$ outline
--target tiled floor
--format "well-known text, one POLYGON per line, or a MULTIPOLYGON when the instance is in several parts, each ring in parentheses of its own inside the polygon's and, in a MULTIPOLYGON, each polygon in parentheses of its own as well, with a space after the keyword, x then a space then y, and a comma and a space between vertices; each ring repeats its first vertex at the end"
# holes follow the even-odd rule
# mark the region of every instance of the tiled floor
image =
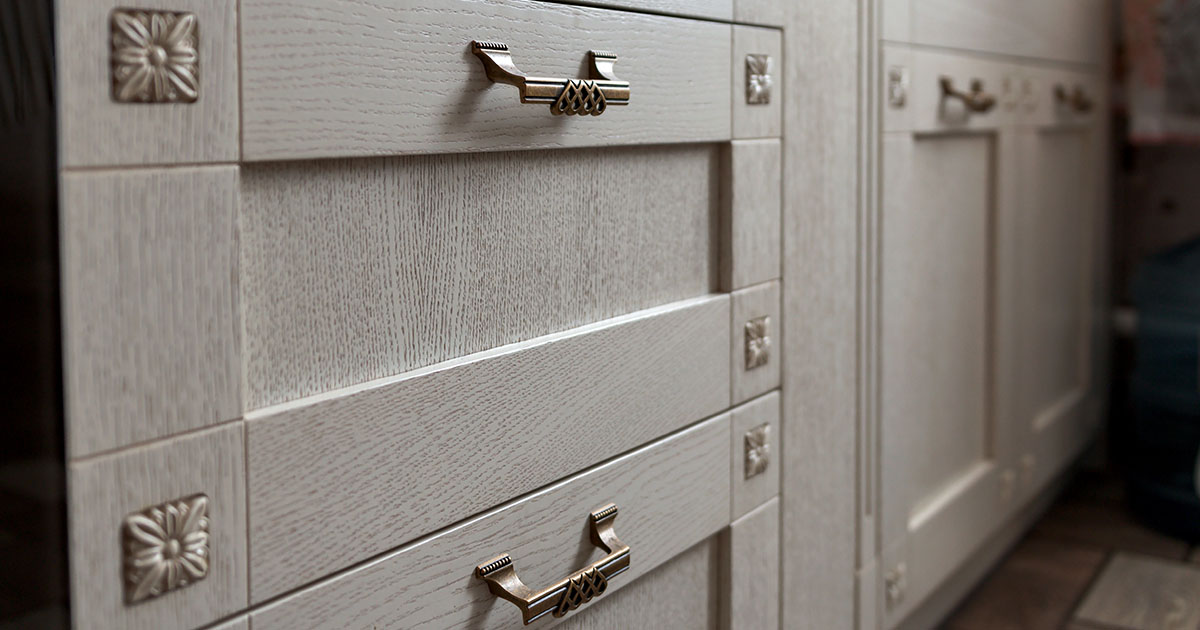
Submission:
POLYGON ((1125 508, 1121 482, 1108 475, 1085 472, 1020 543, 946 621, 941 630, 1200 630, 1200 548, 1190 548, 1186 543, 1155 532, 1138 524, 1125 508))

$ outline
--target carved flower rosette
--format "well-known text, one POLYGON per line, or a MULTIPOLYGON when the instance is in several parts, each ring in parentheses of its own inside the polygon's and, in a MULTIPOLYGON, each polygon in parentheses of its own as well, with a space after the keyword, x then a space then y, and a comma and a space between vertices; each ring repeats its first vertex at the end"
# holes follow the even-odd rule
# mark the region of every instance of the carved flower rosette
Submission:
POLYGON ((209 540, 208 497, 200 494, 154 506, 125 517, 123 532, 125 559, 125 598, 127 603, 134 603, 159 596, 201 580, 207 576, 209 568, 209 540))
POLYGON ((130 9, 116 9, 111 13, 111 60, 112 98, 118 102, 141 103, 192 103, 198 99, 199 81, 198 54, 198 30, 196 16, 191 13, 130 9))

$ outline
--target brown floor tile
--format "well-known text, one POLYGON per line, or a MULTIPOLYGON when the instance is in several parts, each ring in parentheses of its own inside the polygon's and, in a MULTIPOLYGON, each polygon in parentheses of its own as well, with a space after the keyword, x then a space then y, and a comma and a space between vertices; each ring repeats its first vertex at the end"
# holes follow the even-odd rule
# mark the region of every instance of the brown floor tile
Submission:
POLYGON ((1175 560, 1184 559, 1188 550, 1187 543, 1156 532, 1138 523, 1122 503, 1067 497, 1053 508, 1033 529, 1031 537, 1089 545, 1112 551, 1130 551, 1175 560))
POLYGON ((1189 556, 1189 561, 1196 564, 1200 564, 1200 546, 1196 546, 1191 549, 1189 556))
POLYGON ((1200 568, 1186 562, 1166 560, 1138 554, 1119 553, 1107 564, 1080 605, 1075 615, 1078 620, 1108 627, 1135 630, 1194 630, 1200 626, 1200 568))
POLYGON ((1103 550, 1093 547, 1046 539, 1027 539, 1018 546, 952 616, 945 623, 942 630, 1058 630, 1070 617, 1073 608, 1102 564, 1106 554, 1103 550))

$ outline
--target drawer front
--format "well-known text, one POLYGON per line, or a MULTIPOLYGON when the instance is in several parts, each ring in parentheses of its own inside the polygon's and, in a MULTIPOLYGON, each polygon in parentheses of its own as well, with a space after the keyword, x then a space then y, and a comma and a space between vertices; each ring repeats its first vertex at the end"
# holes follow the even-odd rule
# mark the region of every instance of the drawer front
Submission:
POLYGON ((731 28, 729 24, 522 0, 439 0, 418 5, 404 0, 330 2, 326 0, 301 0, 286 3, 248 0, 241 5, 242 47, 243 160, 258 160, 723 140, 730 138, 731 28), (516 87, 493 83, 470 48, 473 40, 508 43, 515 66, 531 77, 584 78, 589 49, 616 52, 615 75, 631 84, 628 106, 610 106, 601 116, 553 116, 548 104, 521 104, 516 87))
POLYGON ((671 305, 480 354, 300 403, 267 409, 247 415, 252 600, 258 602, 409 541, 729 407, 729 298, 719 295, 671 305), (302 528, 280 527, 289 522, 305 522, 302 528))
POLYGON ((1107 0, 892 0, 883 10, 896 15, 889 17, 885 37, 898 37, 914 43, 966 50, 1076 63, 1101 64, 1104 60, 1104 45, 1109 15, 1107 0), (908 24, 899 24, 906 16, 912 21, 908 24))
POLYGON ((519 627, 521 618, 517 607, 493 595, 484 582, 472 576, 476 566, 508 553, 520 579, 533 590, 544 588, 604 556, 587 537, 587 514, 611 502, 619 507, 613 531, 630 549, 629 569, 613 577, 598 604, 656 567, 716 533, 729 523, 729 416, 723 414, 450 529, 421 540, 346 573, 318 583, 252 612, 251 621, 255 630, 321 628, 489 629, 519 627))

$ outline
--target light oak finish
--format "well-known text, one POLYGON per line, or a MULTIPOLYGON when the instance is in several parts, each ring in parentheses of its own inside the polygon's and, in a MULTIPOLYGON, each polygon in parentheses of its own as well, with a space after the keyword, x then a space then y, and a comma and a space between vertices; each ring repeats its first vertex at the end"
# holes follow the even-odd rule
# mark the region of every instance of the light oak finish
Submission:
POLYGON ((253 165, 242 168, 242 294, 245 328, 246 406, 252 409, 400 373, 445 360, 675 301, 707 294, 717 286, 717 210, 720 194, 718 146, 702 144, 676 146, 306 162, 253 165))
POLYGON ((785 21, 786 3, 775 0, 733 0, 733 18, 735 22, 768 26, 782 27, 785 21))
POLYGON ((1106 0, 890 0, 884 4, 884 14, 893 22, 885 32, 885 38, 931 46, 1077 63, 1102 64, 1105 54, 1107 21, 1110 17, 1106 0))
POLYGON ((784 113, 783 315, 783 407, 782 515, 782 627, 791 630, 836 630, 854 627, 854 593, 855 539, 850 535, 857 497, 854 460, 857 412, 858 295, 847 287, 857 286, 860 164, 859 124, 860 12, 858 3, 821 0, 784 1, 786 20, 784 47, 789 55, 781 71, 785 88, 784 113))
POLYGON ((781 226, 782 163, 781 146, 779 139, 737 140, 726 144, 722 154, 721 273, 723 290, 731 291, 778 278, 781 274, 781 226))
POLYGON ((250 630, 249 621, 249 616, 242 616, 207 628, 206 630, 250 630))
POLYGON ((237 169, 233 167, 186 168, 66 173, 62 178, 61 233, 67 451, 70 457, 79 457, 236 418, 241 414, 237 268, 237 169))
POLYGON ((782 39, 781 32, 776 29, 734 25, 732 39, 732 135, 733 139, 774 138, 782 135, 782 110, 787 86, 783 79, 784 67, 782 39), (765 54, 770 57, 771 95, 770 102, 766 104, 748 104, 746 96, 746 57, 750 54, 765 54))
POLYGON ((70 464, 68 472, 68 528, 72 615, 74 628, 107 628, 171 630, 197 627, 243 609, 247 604, 245 458, 242 423, 231 423, 215 428, 70 464), (152 599, 128 606, 124 603, 121 528, 124 517, 145 507, 199 493, 209 496, 209 570, 206 578, 152 599))
POLYGON ((199 98, 192 104, 133 104, 116 102, 111 98, 110 51, 110 11, 131 6, 116 0, 59 0, 56 4, 57 75, 60 113, 60 163, 64 168, 83 167, 236 161, 239 154, 237 3, 233 0, 139 0, 133 7, 195 13, 198 26, 199 98))
POLYGON ((507 628, 521 623, 516 607, 491 595, 484 582, 472 576, 475 566, 505 552, 510 554, 523 582, 534 585, 552 583, 600 554, 588 539, 585 525, 588 512, 611 501, 621 508, 614 529, 631 550, 631 568, 612 580, 600 603, 641 576, 728 525, 728 415, 721 415, 417 542, 254 611, 251 615, 254 630, 324 628, 507 628))
POLYGON ((731 428, 732 441, 731 486, 732 501, 731 520, 736 520, 779 494, 780 474, 785 454, 781 447, 781 395, 776 391, 750 401, 731 410, 732 419, 731 428), (769 427, 769 458, 766 470, 751 477, 746 478, 746 433, 765 424, 769 427))
POLYGON ((780 522, 779 498, 773 498, 732 523, 725 534, 727 548, 725 552, 728 587, 723 629, 731 630, 775 630, 779 628, 780 560, 778 545, 780 522))
POLYGON ((1168 629, 1192 629, 1200 625, 1200 569, 1181 562, 1173 562, 1124 552, 1115 554, 1086 594, 1076 614, 1076 619, 1109 627, 1137 630, 1168 629))
POLYGON ((603 145, 713 141, 729 139, 729 25, 653 15, 521 0, 433 0, 418 6, 402 0, 378 2, 355 0, 334 8, 324 0, 301 0, 284 5, 263 0, 246 0, 241 6, 243 90, 243 151, 245 160, 293 159, 411 153, 577 147, 603 145), (519 67, 535 76, 578 77, 588 49, 616 52, 616 76, 631 82, 631 104, 597 117, 555 117, 546 106, 521 104, 513 87, 491 83, 469 48, 471 40, 507 42, 519 67), (361 46, 370 43, 349 65, 346 52, 361 46))
POLYGON ((999 448, 1008 442, 1006 425, 996 422, 992 412, 994 247, 997 201, 994 181, 1002 181, 998 160, 1000 138, 990 133, 887 134, 882 141, 880 343, 880 528, 883 547, 880 569, 886 628, 903 619, 984 540, 1001 515, 1004 478, 997 464, 999 448))
MULTIPOLYGON (((718 295, 670 305, 458 359, 418 371, 247 415, 248 437, 252 600, 257 602, 404 543, 728 407, 729 297, 718 295), (280 528, 279 523, 304 522, 303 528, 280 528)), ((625 535, 618 520, 617 535, 625 535)))
POLYGON ((743 402, 778 387, 780 383, 782 358, 782 332, 780 304, 780 282, 774 281, 736 291, 731 294, 731 322, 732 332, 730 340, 731 401, 735 404, 743 402), (746 323, 762 317, 768 317, 769 355, 765 364, 747 370, 746 355, 746 323))
MULTIPOLYGON (((589 0, 580 4, 609 8, 622 9, 676 16, 706 18, 726 22, 730 21, 733 14, 735 4, 733 0, 589 0)), ((544 0, 552 2, 557 0, 544 0)))
POLYGON ((612 630, 618 628, 680 628, 717 630, 720 619, 718 609, 724 598, 720 566, 723 541, 720 536, 714 536, 680 554, 616 593, 592 602, 556 627, 560 630, 612 630))

